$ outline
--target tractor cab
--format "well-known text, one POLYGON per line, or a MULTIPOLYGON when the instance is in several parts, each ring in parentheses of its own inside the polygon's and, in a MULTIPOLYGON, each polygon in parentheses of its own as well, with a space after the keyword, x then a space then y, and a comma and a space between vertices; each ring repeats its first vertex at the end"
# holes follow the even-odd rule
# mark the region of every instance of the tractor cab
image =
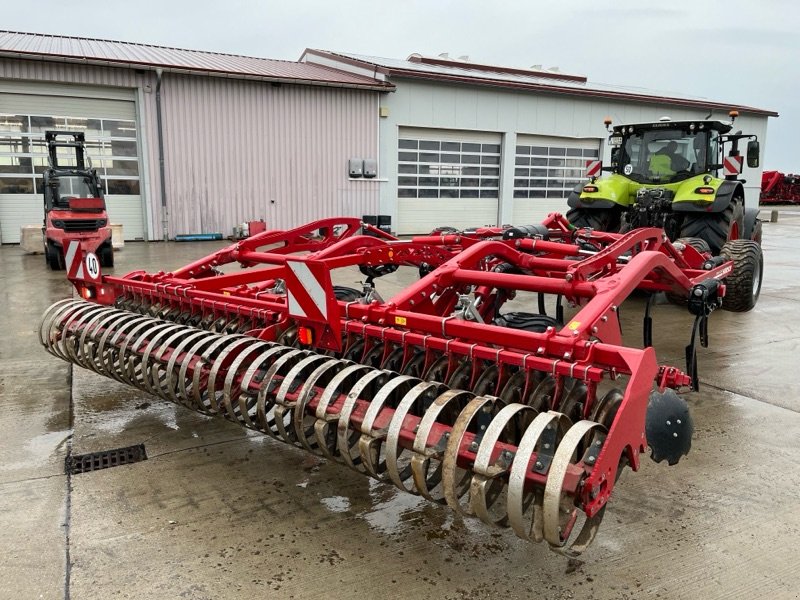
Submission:
POLYGON ((640 184, 660 185, 677 183, 700 174, 711 172, 719 168, 720 137, 732 130, 732 124, 720 121, 661 121, 653 123, 637 124, 613 127, 609 141, 612 147, 611 171, 640 184))
POLYGON ((744 180, 740 178, 745 158, 738 149, 740 141, 747 139, 746 161, 749 168, 757 167, 759 162, 759 143, 756 135, 732 131, 738 111, 730 111, 731 121, 709 120, 673 121, 665 117, 655 122, 612 126, 610 117, 605 120, 612 149, 610 164, 601 168, 609 175, 598 177, 601 165, 592 165, 590 181, 577 185, 569 196, 567 217, 573 226, 611 232, 622 232, 641 227, 662 227, 670 240, 687 240, 708 250, 716 256, 727 242, 743 238, 760 242, 761 230, 757 208, 745 208, 744 180))

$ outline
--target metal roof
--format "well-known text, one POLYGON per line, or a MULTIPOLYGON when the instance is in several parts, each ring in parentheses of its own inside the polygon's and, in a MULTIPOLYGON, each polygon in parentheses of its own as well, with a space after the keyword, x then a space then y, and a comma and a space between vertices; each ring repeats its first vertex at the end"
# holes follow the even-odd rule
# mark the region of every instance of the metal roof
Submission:
POLYGON ((300 60, 310 62, 323 62, 331 67, 340 64, 342 68, 353 68, 372 71, 388 80, 392 77, 427 79, 443 82, 491 86, 559 94, 596 97, 611 100, 643 102, 721 110, 734 110, 767 116, 778 116, 777 111, 716 101, 701 97, 649 89, 592 82, 582 76, 566 74, 551 70, 529 69, 518 69, 439 57, 430 57, 414 54, 405 60, 311 49, 307 49, 300 60))
POLYGON ((30 59, 51 60, 110 66, 123 66, 137 68, 161 68, 166 71, 249 79, 255 79, 312 85, 377 89, 385 91, 394 87, 370 77, 315 64, 209 52, 102 39, 7 31, 0 31, 0 56, 30 59))

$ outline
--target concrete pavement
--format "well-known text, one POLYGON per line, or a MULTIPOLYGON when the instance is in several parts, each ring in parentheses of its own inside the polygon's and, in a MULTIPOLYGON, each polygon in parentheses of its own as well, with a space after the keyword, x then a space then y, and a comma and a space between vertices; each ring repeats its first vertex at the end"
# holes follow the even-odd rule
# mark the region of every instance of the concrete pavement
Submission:
MULTIPOLYGON (((797 379, 800 338, 800 263, 797 259, 800 216, 783 215, 779 223, 764 223, 765 281, 758 307, 748 314, 717 312, 711 318, 711 347, 700 352, 701 392, 689 395, 696 428, 692 453, 674 468, 644 460, 639 473, 626 472, 617 487, 595 543, 577 564, 536 545, 524 543, 512 534, 453 516, 452 512, 222 420, 205 417, 76 368, 71 387, 68 366, 46 353, 36 339, 40 316, 49 304, 71 293, 63 275, 47 271, 42 256, 26 256, 16 247, 0 247, 3 309, 0 313, 0 522, 4 558, 0 563, 0 598, 343 598, 415 596, 421 598, 798 598, 800 586, 797 552, 800 518, 795 502, 800 490, 800 384, 797 379), (66 478, 63 472, 64 454, 89 452, 145 442, 149 461, 66 478)), ((137 268, 157 270, 178 266, 219 246, 210 244, 129 244, 116 257, 118 274, 137 268)), ((654 314, 658 359, 681 366, 692 317, 672 305, 659 305, 654 314)), ((624 326, 632 344, 638 344, 642 303, 635 298, 623 307, 624 326)), ((385 298, 411 277, 397 272, 377 284, 385 298)))

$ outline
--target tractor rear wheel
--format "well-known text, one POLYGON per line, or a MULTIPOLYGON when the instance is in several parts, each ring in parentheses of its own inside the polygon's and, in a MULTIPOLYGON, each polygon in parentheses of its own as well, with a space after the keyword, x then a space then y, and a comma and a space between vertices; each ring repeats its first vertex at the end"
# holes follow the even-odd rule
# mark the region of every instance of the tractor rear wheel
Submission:
POLYGON ((744 200, 740 197, 735 197, 724 211, 717 213, 687 213, 680 231, 680 238, 701 238, 707 242, 713 254, 717 256, 727 241, 739 239, 744 235, 744 200))
POLYGON ((750 240, 733 240, 728 242, 722 247, 720 255, 734 263, 733 272, 725 280, 726 294, 723 300, 722 309, 734 312, 745 312, 751 310, 755 305, 760 294, 763 272, 763 254, 759 244, 750 240))
POLYGON ((758 219, 754 224, 749 236, 748 239, 757 243, 760 245, 762 241, 762 222, 758 219))
POLYGON ((615 232, 619 231, 620 225, 620 211, 615 208, 605 208, 589 209, 580 207, 571 209, 566 214, 566 218, 571 224, 577 228, 590 228, 594 230, 606 232, 615 232))

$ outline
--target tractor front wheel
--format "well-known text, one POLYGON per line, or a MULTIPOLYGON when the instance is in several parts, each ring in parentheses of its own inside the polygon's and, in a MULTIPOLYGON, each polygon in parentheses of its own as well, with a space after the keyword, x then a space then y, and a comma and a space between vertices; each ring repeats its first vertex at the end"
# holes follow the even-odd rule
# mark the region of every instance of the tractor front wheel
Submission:
POLYGON ((571 209, 566 213, 566 218, 571 224, 577 228, 590 228, 594 230, 606 232, 618 232, 620 227, 620 211, 615 208, 605 208, 589 209, 580 207, 571 209))
POLYGON ((750 240, 733 240, 728 242, 722 247, 720 255, 734 263, 733 272, 725 280, 726 294, 723 300, 722 309, 734 312, 745 312, 751 310, 755 305, 760 294, 763 272, 763 253, 759 244, 750 240))
POLYGON ((680 231, 680 238, 700 238, 706 241, 714 255, 718 255, 726 242, 742 238, 744 234, 744 200, 740 197, 735 197, 724 211, 717 213, 687 213, 680 231))

